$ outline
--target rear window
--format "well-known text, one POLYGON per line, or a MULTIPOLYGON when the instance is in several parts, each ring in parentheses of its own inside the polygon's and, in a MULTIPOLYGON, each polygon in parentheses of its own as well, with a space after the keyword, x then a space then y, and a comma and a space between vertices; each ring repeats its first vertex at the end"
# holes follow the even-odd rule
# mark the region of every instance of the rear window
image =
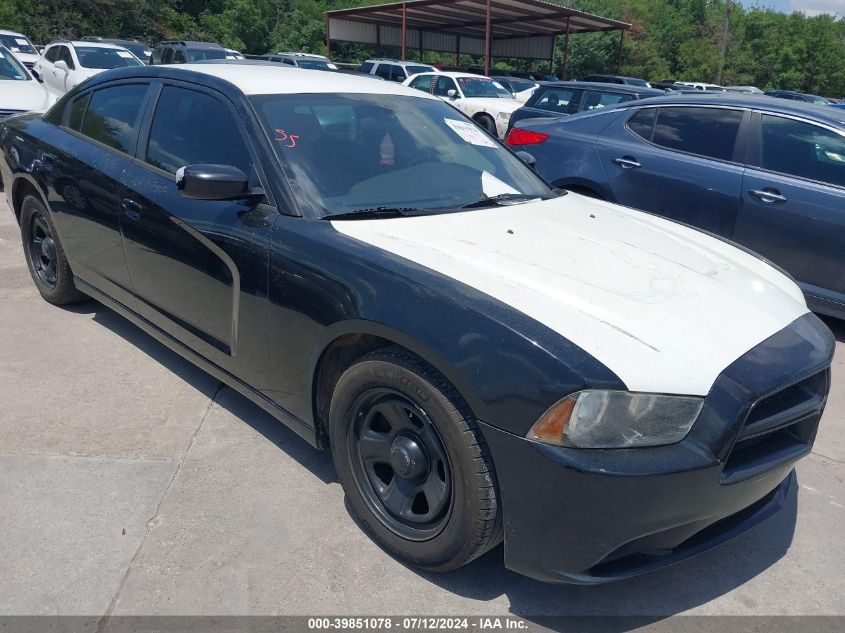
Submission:
POLYGON ((565 88, 544 88, 540 87, 529 105, 532 107, 551 112, 563 114, 573 114, 577 112, 580 95, 580 91, 565 88))
POLYGON ((652 142, 663 147, 725 161, 731 161, 743 114, 743 111, 718 108, 696 107, 666 107, 659 110, 652 138, 652 142))
POLYGON ((406 66, 405 70, 409 76, 416 74, 435 71, 434 67, 428 66, 423 66, 406 66))
POLYGON ((629 94, 604 92, 587 91, 582 108, 582 110, 592 110, 606 107, 620 103, 633 100, 633 96, 629 94))

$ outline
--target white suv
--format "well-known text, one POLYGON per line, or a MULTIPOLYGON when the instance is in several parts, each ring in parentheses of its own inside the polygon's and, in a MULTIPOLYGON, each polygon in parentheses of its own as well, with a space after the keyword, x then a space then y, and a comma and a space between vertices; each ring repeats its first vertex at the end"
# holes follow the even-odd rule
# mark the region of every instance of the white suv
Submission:
POLYGON ((400 61, 392 59, 380 59, 369 59, 361 65, 360 70, 363 73, 376 75, 386 80, 402 83, 415 74, 426 72, 440 72, 437 68, 423 63, 410 61, 400 61))
POLYGON ((139 66, 144 64, 125 48, 111 44, 88 41, 58 41, 47 46, 42 57, 35 64, 34 71, 40 77, 48 91, 59 97, 86 79, 105 70, 128 66, 139 66))

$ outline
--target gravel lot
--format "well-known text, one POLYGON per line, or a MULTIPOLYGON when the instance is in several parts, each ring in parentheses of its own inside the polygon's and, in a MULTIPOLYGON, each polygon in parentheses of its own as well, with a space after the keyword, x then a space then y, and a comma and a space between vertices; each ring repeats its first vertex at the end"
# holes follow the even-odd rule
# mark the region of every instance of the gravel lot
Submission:
POLYGON ((443 575, 420 573, 393 560, 366 537, 349 514, 329 456, 314 449, 235 392, 222 386, 109 310, 92 301, 64 310, 41 301, 25 268, 15 218, 0 201, 0 528, 0 614, 73 614, 93 616, 129 614, 458 614, 538 616, 546 615, 635 614, 658 620, 674 614, 845 615, 845 360, 845 322, 827 320, 838 340, 831 397, 813 453, 798 465, 799 490, 784 513, 728 544, 680 565, 631 581, 592 588, 544 585, 503 569, 501 546, 461 570, 443 575))

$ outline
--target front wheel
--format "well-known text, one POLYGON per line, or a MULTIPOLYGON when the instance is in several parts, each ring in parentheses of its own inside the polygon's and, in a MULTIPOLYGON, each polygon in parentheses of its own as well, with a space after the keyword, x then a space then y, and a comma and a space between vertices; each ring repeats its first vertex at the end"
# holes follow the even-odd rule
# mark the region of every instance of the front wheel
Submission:
POLYGON ((333 394, 330 410, 330 437, 335 466, 352 508, 373 539, 392 554, 405 561, 430 570, 444 571, 462 566, 498 543, 501 537, 495 476, 491 456, 472 416, 459 394, 442 376, 416 356, 400 348, 390 347, 365 355, 342 375, 333 394))
POLYGON ((476 122, 484 128, 489 134, 495 138, 497 138, 497 131, 495 122, 491 116, 485 114, 481 114, 476 117, 476 122))

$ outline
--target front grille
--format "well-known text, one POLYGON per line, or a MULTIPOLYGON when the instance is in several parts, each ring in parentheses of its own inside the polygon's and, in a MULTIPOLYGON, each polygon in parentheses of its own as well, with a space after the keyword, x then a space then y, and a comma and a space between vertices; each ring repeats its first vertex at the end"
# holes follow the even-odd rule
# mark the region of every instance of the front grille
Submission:
POLYGON ((760 400, 753 405, 736 437, 721 474, 721 483, 730 484, 745 480, 797 459, 810 451, 830 386, 830 370, 826 369, 760 400))

